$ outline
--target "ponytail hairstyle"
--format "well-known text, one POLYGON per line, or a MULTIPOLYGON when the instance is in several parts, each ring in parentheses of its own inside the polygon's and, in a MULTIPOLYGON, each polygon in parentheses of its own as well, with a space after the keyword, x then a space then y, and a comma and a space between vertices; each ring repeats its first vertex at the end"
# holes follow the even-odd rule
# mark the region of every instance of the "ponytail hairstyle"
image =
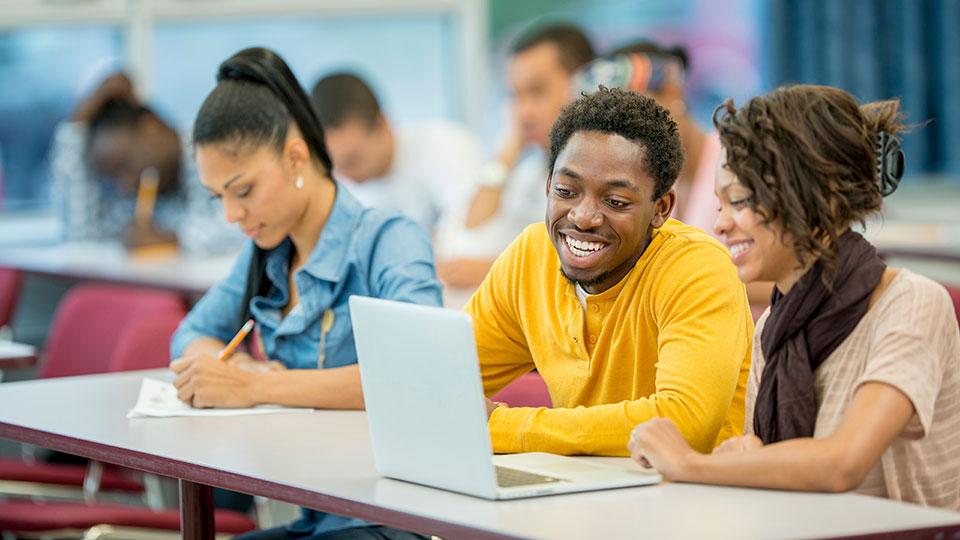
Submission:
POLYGON ((726 166, 752 194, 750 205, 768 223, 779 219, 783 234, 791 237, 798 263, 819 259, 824 263, 824 278, 829 283, 836 266, 836 251, 840 235, 854 223, 864 224, 866 218, 881 209, 883 196, 892 192, 885 180, 902 174, 903 159, 897 134, 904 129, 898 100, 877 101, 860 106, 848 92, 828 86, 797 85, 779 88, 763 96, 753 98, 738 110, 730 99, 715 110, 713 120, 726 153, 726 166), (879 144, 890 139, 897 144, 879 144))
POLYGON ((201 107, 194 125, 193 140, 195 145, 224 144, 231 146, 233 151, 253 150, 265 144, 271 144, 279 151, 283 150, 290 121, 295 122, 314 158, 324 174, 329 175, 332 168, 320 122, 305 92, 283 59, 268 48, 249 48, 236 53, 221 64, 217 74, 218 84, 206 99, 201 107))
MULTIPOLYGON (((195 145, 220 145, 235 154, 256 150, 264 145, 271 145, 280 153, 284 147, 291 121, 295 123, 303 137, 316 164, 324 175, 330 176, 332 164, 326 148, 323 131, 316 114, 305 92, 284 60, 272 50, 264 48, 248 48, 234 54, 219 66, 216 86, 201 106, 194 124, 193 141, 195 145)), ((254 296, 267 294, 270 284, 264 277, 267 251, 254 245, 239 325, 250 317, 250 302, 254 296)))

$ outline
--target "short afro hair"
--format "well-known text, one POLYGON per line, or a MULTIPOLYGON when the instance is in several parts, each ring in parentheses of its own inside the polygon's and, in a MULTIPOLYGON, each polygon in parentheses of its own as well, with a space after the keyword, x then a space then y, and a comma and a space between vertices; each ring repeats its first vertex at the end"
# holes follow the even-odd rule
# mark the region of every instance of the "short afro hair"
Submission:
POLYGON ((549 171, 552 177, 557 157, 572 136, 579 131, 596 131, 619 135, 640 145, 645 151, 644 168, 655 181, 653 201, 668 192, 675 182, 683 165, 684 157, 677 125, 666 110, 650 98, 632 91, 601 86, 597 91, 583 96, 565 107, 551 130, 550 139, 549 171))

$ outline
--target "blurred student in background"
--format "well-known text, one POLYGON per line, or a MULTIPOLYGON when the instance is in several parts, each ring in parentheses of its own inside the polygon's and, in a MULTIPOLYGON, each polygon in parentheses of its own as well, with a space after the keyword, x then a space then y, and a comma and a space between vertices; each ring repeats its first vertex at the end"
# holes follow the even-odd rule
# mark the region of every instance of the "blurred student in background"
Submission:
POLYGON ((511 122, 506 139, 501 144, 497 158, 473 173, 475 189, 462 213, 445 222, 437 237, 438 275, 446 284, 457 287, 476 287, 483 280, 497 256, 528 224, 543 221, 546 204, 545 194, 547 178, 546 150, 549 143, 549 133, 562 108, 572 99, 571 84, 573 72, 594 58, 594 50, 588 38, 578 27, 568 24, 536 25, 519 36, 510 48, 507 76, 513 97, 511 122))
POLYGON ((185 250, 203 254, 237 250, 243 237, 221 221, 219 207, 200 184, 192 162, 189 137, 178 134, 171 126, 137 99, 129 78, 124 73, 114 73, 106 78, 94 92, 77 106, 71 120, 57 127, 51 153, 52 196, 67 240, 120 239, 132 221, 140 177, 150 168, 159 176, 158 195, 153 213, 153 223, 160 229, 175 233, 185 250))
POLYGON ((881 210, 883 196, 894 191, 904 168, 898 133, 903 127, 896 100, 859 105, 852 96, 836 88, 807 85, 781 88, 736 109, 731 100, 719 107, 714 117, 724 149, 715 184, 722 208, 714 230, 728 245, 742 281, 767 280, 777 283, 771 306, 756 325, 746 403, 746 436, 729 439, 710 456, 691 449, 670 419, 660 418, 640 424, 633 431, 630 446, 634 458, 654 466, 669 480, 766 488, 835 492, 852 491, 960 511, 960 455, 956 450, 960 436, 960 333, 948 293, 941 285, 908 270, 888 268, 870 243, 850 228, 881 210))
POLYGON ((324 77, 315 84, 311 97, 324 130, 328 150, 333 163, 333 176, 366 206, 398 210, 423 226, 428 232, 433 233, 438 223, 447 211, 456 207, 469 193, 469 180, 482 161, 480 147, 470 133, 462 127, 446 122, 423 123, 404 129, 395 129, 383 112, 376 95, 364 80, 352 73, 336 73, 324 77))

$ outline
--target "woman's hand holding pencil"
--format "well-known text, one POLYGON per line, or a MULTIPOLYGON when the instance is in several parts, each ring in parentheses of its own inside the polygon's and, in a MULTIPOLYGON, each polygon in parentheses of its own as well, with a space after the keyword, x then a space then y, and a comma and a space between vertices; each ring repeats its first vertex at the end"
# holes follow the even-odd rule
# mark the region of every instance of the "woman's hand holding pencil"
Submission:
POLYGON ((263 373, 273 371, 277 371, 287 369, 282 363, 275 361, 261 361, 256 359, 251 355, 247 353, 238 353, 234 352, 236 348, 246 337, 252 330, 254 326, 254 320, 250 319, 243 326, 234 337, 220 352, 218 358, 232 366, 254 373, 263 373))
POLYGON ((259 373, 277 370, 275 364, 256 361, 246 353, 235 351, 254 326, 253 320, 248 320, 228 344, 213 356, 215 340, 211 340, 204 351, 196 351, 172 362, 171 368, 177 375, 174 384, 178 391, 178 398, 189 405, 199 408, 215 407, 234 408, 243 408, 257 405, 253 398, 253 387, 259 374, 245 365, 250 363, 263 364, 268 369, 259 369, 259 373))
POLYGON ((238 346, 239 346, 254 327, 254 319, 249 319, 245 323, 231 340, 220 352, 218 358, 221 362, 227 360, 233 353, 238 346))

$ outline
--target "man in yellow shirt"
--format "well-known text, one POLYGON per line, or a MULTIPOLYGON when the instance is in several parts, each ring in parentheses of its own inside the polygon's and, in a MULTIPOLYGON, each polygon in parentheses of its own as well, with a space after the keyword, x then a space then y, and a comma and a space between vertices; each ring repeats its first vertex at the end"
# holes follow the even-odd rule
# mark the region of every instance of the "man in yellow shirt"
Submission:
POLYGON ((636 424, 654 417, 670 417, 693 447, 705 453, 726 438, 742 432, 745 384, 749 370, 753 326, 744 289, 726 248, 700 230, 669 218, 677 197, 671 188, 684 162, 676 123, 652 99, 627 91, 602 88, 566 107, 551 131, 546 222, 529 226, 502 254, 465 309, 472 316, 486 395, 492 395, 522 374, 536 367, 548 386, 555 408, 512 408, 488 402, 489 424, 495 453, 545 451, 563 454, 628 455, 628 434, 636 424))

